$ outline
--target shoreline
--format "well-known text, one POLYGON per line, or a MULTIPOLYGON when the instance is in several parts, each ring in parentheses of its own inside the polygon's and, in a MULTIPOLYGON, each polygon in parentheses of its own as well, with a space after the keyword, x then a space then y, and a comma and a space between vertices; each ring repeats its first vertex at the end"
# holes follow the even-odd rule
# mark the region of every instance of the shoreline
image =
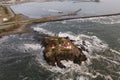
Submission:
MULTIPOLYGON (((11 22, 6 22, 1 24, 0 26, 6 26, 10 25, 8 26, 15 25, 15 28, 11 29, 11 27, 5 28, 8 29, 10 28, 10 30, 6 31, 8 30, 4 30, 2 31, 4 32, 0 33, 0 37, 5 36, 7 36, 13 34, 21 34, 25 33, 32 32, 30 27, 29 26, 35 23, 42 23, 49 22, 62 21, 66 20, 81 19, 90 18, 101 17, 116 16, 120 15, 120 13, 109 14, 101 15, 89 16, 77 17, 68 17, 73 15, 74 15, 74 12, 71 13, 73 14, 69 13, 55 16, 44 17, 39 19, 32 19, 28 17, 27 20, 25 15, 19 16, 22 14, 15 14, 9 6, 7 6, 8 9, 12 18, 13 18, 13 21, 11 22), (19 20, 19 18, 17 21, 17 17, 18 17, 21 16, 19 17, 24 19, 23 20, 19 20), (69 16, 67 17, 69 18, 64 18, 65 16, 69 16), (20 26, 16 26, 16 24, 18 25, 20 26), (69 15, 70 14, 72 15, 69 15)), ((1 28, 0 30, 2 30, 1 28)))

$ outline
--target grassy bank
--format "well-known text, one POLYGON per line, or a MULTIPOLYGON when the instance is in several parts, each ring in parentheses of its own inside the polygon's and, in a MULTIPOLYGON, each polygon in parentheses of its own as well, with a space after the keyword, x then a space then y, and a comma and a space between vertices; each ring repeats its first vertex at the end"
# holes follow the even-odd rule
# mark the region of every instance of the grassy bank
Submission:
POLYGON ((0 8, 2 8, 5 14, 9 14, 9 12, 6 6, 0 5, 0 8))
POLYGON ((15 15, 10 18, 9 19, 8 21, 1 24, 0 25, 0 36, 8 35, 11 34, 15 34, 20 33, 27 32, 31 29, 28 27, 26 27, 27 25, 35 23, 41 23, 55 21, 60 21, 65 20, 76 19, 85 18, 98 17, 109 16, 113 16, 120 15, 120 13, 112 14, 103 15, 93 16, 78 17, 61 18, 62 17, 66 16, 70 16, 76 14, 77 11, 80 11, 78 10, 74 12, 60 15, 47 17, 36 19, 31 19, 26 16, 20 14, 16 14, 14 13, 10 10, 8 10, 10 14, 15 15), (9 26, 5 28, 3 26, 9 26), (2 25, 2 29, 1 27, 2 25))
POLYGON ((0 29, 0 34, 6 32, 12 31, 16 29, 21 25, 17 24, 11 24, 13 25, 9 25, 8 28, 6 28, 0 29))

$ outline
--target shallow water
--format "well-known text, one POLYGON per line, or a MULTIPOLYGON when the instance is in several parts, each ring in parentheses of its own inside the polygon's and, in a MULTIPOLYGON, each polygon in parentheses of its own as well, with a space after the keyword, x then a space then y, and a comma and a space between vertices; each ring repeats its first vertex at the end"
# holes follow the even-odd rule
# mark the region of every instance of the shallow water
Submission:
POLYGON ((73 16, 70 17, 80 17, 91 16, 100 15, 113 14, 120 13, 120 4, 119 6, 120 1, 118 0, 100 0, 100 2, 85 2, 77 1, 71 0, 73 1, 65 1, 59 2, 61 1, 45 2, 41 3, 37 2, 24 3, 24 4, 17 5, 11 6, 11 7, 15 13, 19 14, 23 14, 31 18, 38 18, 50 16, 61 15, 61 12, 65 13, 63 14, 70 13, 79 9, 81 9, 81 11, 77 14, 79 15, 73 16))
POLYGON ((63 64, 67 66, 67 68, 65 69, 60 69, 59 67, 55 66, 49 66, 46 62, 43 57, 43 52, 42 52, 44 48, 40 45, 40 42, 36 41, 34 38, 35 33, 28 34, 16 35, 4 36, 4 37, 0 39, 0 80, 120 80, 120 29, 120 16, 114 16, 112 17, 105 17, 82 19, 73 20, 56 22, 52 22, 40 24, 35 24, 31 25, 31 28, 36 31, 40 33, 45 33, 45 34, 63 36, 68 36, 72 39, 75 40, 74 44, 80 45, 82 40, 85 40, 87 46, 85 46, 88 51, 90 52, 84 52, 88 59, 87 61, 82 63, 81 66, 75 64, 70 61, 62 61, 63 64))

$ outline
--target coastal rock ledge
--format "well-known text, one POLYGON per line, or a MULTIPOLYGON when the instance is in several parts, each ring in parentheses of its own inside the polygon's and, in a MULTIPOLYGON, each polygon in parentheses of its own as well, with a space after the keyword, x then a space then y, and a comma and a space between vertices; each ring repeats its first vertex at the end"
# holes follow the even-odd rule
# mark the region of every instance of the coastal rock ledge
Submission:
POLYGON ((83 54, 82 49, 81 47, 81 49, 77 47, 77 46, 73 44, 71 40, 67 37, 59 37, 53 36, 55 37, 51 36, 46 36, 42 37, 44 36, 41 37, 40 35, 39 40, 42 41, 43 48, 44 46, 45 48, 43 52, 44 54, 43 53, 44 58, 49 65, 56 66, 56 65, 61 68, 66 68, 61 62, 61 60, 67 60, 67 61, 69 60, 74 62, 75 63, 80 65, 82 61, 86 61, 87 59, 85 55, 83 54))

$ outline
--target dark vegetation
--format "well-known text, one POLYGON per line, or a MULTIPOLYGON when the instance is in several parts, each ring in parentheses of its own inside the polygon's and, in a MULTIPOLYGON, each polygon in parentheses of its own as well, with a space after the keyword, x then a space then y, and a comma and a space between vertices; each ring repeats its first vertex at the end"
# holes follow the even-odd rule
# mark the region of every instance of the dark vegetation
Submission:
POLYGON ((0 6, 4 11, 5 14, 9 14, 9 12, 6 6, 0 5, 0 6))
POLYGON ((12 24, 14 25, 10 25, 10 27, 2 29, 0 29, 0 34, 4 32, 7 32, 12 31, 16 29, 21 25, 18 24, 12 24))

